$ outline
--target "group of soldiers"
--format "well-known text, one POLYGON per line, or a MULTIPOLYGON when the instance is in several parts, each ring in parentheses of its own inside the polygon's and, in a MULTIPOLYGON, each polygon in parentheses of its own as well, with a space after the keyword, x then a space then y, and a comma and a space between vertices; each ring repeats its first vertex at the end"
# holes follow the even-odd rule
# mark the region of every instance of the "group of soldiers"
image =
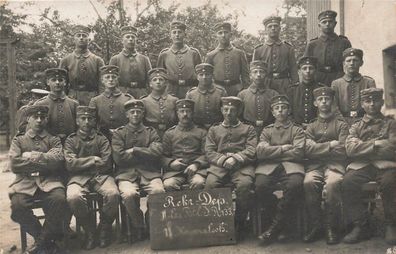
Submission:
POLYGON ((240 239, 246 230, 246 221, 249 210, 255 205, 263 207, 270 222, 264 233, 258 237, 264 245, 275 241, 283 233, 298 204, 304 201, 310 227, 304 235, 304 242, 313 242, 325 233, 327 244, 336 244, 341 240, 341 211, 351 229, 342 239, 345 243, 357 243, 370 237, 367 210, 364 205, 362 185, 373 180, 377 181, 382 195, 386 225, 386 242, 396 244, 396 122, 382 114, 383 90, 375 87, 374 79, 358 73, 363 63, 363 50, 352 48, 347 38, 334 33, 337 14, 333 11, 324 11, 317 16, 321 35, 308 43, 305 55, 296 61, 293 46, 279 39, 281 18, 272 16, 263 20, 268 37, 265 43, 257 46, 253 54, 253 61, 249 64, 243 51, 231 46, 232 29, 230 23, 221 23, 214 27, 219 44, 216 49, 208 53, 203 64, 199 51, 184 44, 187 26, 181 21, 171 22, 170 36, 173 42, 170 48, 162 50, 158 58, 157 68, 152 68, 149 59, 136 51, 137 29, 129 26, 121 28, 123 51, 111 58, 109 65, 87 49, 89 29, 78 25, 74 31, 75 51, 60 61, 60 68, 46 69, 46 81, 51 91, 33 90, 36 99, 18 111, 18 133, 13 140, 10 149, 11 167, 17 178, 10 187, 11 218, 20 224, 36 241, 27 253, 55 253, 58 249, 54 241, 61 238, 72 214, 80 221, 85 233, 83 248, 107 247, 111 242, 111 228, 121 201, 130 217, 135 242, 147 238, 148 216, 140 210, 140 196, 184 189, 210 189, 232 184, 236 194, 235 224, 240 239), (87 204, 87 195, 91 192, 99 193, 103 199, 99 226, 95 225, 87 204), (42 226, 29 208, 35 199, 42 200, 46 220, 42 226), (284 195, 278 200, 273 193, 280 188, 284 195), (94 238, 98 226, 99 239, 94 238))

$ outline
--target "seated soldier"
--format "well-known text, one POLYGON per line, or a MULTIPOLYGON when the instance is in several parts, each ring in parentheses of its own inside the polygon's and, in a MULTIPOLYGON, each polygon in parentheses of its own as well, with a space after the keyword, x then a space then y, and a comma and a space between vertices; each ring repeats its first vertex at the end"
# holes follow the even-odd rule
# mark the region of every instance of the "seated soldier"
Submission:
POLYGON ((364 201, 365 196, 362 189, 362 185, 371 181, 377 181, 381 195, 386 226, 385 239, 388 244, 396 245, 396 157, 395 155, 396 145, 392 140, 395 135, 395 129, 391 126, 396 121, 389 117, 385 117, 380 111, 384 103, 383 96, 383 89, 369 88, 361 91, 360 95, 361 101, 361 106, 365 112, 363 118, 351 126, 346 142, 346 151, 348 156, 352 161, 347 167, 347 172, 344 177, 342 184, 344 209, 347 217, 347 222, 353 225, 352 231, 344 237, 343 242, 348 243, 356 243, 366 239, 370 238, 370 230, 368 226, 368 222, 369 216, 367 206, 364 201))
POLYGON ((317 88, 313 91, 314 99, 314 105, 319 109, 318 118, 307 126, 306 133, 306 157, 308 160, 306 164, 306 172, 304 180, 305 202, 307 209, 310 229, 304 236, 304 242, 312 242, 318 239, 322 230, 321 216, 322 212, 321 208, 322 196, 324 197, 324 212, 325 216, 324 221, 326 233, 327 244, 334 244, 338 243, 338 230, 337 226, 341 223, 340 217, 341 207, 341 182, 346 167, 345 162, 346 158, 345 145, 345 140, 348 134, 348 126, 346 122, 338 118, 332 111, 332 105, 334 97, 334 90, 328 87, 317 88))
MULTIPOLYGON (((143 191, 148 194, 162 193, 165 192, 161 178, 161 174, 160 157, 162 153, 162 146, 160 142, 160 138, 155 130, 151 127, 146 127, 141 123, 145 113, 145 109, 143 101, 139 100, 130 100, 124 104, 127 117, 129 121, 128 124, 115 130, 112 141, 113 156, 116 166, 116 179, 123 204, 124 204, 131 220, 134 236, 134 240, 142 240, 146 237, 147 233, 144 223, 143 214, 140 208, 140 192, 143 191)), ((146 215, 146 222, 148 219, 148 209, 146 215)))
POLYGON ((149 95, 142 97, 142 101, 144 102, 146 111, 144 117, 144 124, 151 127, 155 128, 157 132, 161 138, 166 130, 176 124, 177 121, 175 111, 175 105, 177 98, 167 93, 167 88, 168 76, 166 70, 161 68, 155 68, 149 71, 149 85, 151 89, 151 93, 149 95))
POLYGON ((301 163, 304 155, 305 137, 303 130, 292 122, 289 118, 290 109, 288 97, 284 95, 278 95, 271 98, 271 105, 272 113, 275 118, 275 123, 264 128, 260 136, 260 140, 257 149, 257 155, 258 165, 256 169, 256 195, 258 200, 265 209, 265 211, 275 210, 275 215, 267 214, 271 217, 271 225, 259 238, 263 244, 269 244, 278 238, 289 221, 286 220, 292 216, 295 211, 296 202, 303 201, 298 198, 302 196, 304 173, 304 167, 301 163), (276 199, 273 193, 277 188, 279 182, 283 192, 283 196, 278 202, 275 209, 276 199))
POLYGON ((166 191, 171 191, 180 190, 181 186, 186 182, 188 182, 190 189, 201 189, 204 187, 206 175, 207 174, 206 169, 209 166, 205 154, 205 142, 207 131, 196 126, 193 122, 194 101, 186 99, 181 99, 176 102, 177 114, 179 121, 178 125, 172 127, 166 131, 163 137, 163 153, 162 162, 164 170, 163 183, 166 191))
POLYGON ((219 188, 230 182, 235 187, 236 196, 236 208, 235 215, 236 229, 239 240, 243 236, 242 232, 245 228, 245 222, 250 205, 254 176, 255 148, 257 144, 257 137, 253 126, 241 123, 238 118, 243 106, 242 100, 237 97, 222 97, 222 106, 221 108, 224 120, 221 124, 212 126, 209 130, 207 135, 205 149, 208 160, 210 164, 206 181, 205 189, 219 188))
POLYGON ((22 228, 34 238, 34 245, 25 253, 57 253, 58 248, 53 241, 62 238, 63 232, 64 211, 67 205, 65 195, 65 189, 59 172, 63 167, 64 160, 60 138, 51 135, 47 132, 46 128, 48 121, 48 106, 30 106, 26 111, 28 118, 28 124, 30 128, 23 134, 15 136, 12 142, 9 152, 12 172, 17 176, 9 188, 9 196, 11 200, 11 217, 15 222, 19 223, 22 228), (45 222, 42 226, 39 221, 30 208, 35 200, 42 200, 42 205, 45 216, 45 222))
POLYGON ((91 192, 99 193, 103 198, 103 204, 100 216, 100 247, 105 247, 109 245, 111 241, 111 229, 112 223, 118 213, 119 197, 118 189, 113 177, 111 175, 112 171, 111 148, 108 140, 104 135, 96 131, 96 109, 85 106, 79 106, 77 109, 77 117, 76 121, 78 128, 77 132, 70 135, 65 141, 64 150, 66 165, 70 177, 67 187, 67 200, 75 217, 80 221, 86 235, 86 240, 83 248, 87 250, 94 248, 96 243, 94 238, 96 227, 92 219, 94 215, 90 214, 85 195, 91 192))

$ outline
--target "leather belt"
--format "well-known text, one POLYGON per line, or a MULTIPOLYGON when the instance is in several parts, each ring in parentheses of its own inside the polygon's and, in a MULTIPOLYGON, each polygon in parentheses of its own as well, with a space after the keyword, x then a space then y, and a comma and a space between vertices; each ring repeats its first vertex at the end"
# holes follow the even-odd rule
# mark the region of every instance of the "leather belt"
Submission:
POLYGON ((222 86, 232 86, 237 84, 241 84, 241 81, 239 80, 222 80, 224 81, 219 80, 215 80, 215 83, 222 86))
POLYGON ((274 73, 270 73, 269 76, 270 78, 275 79, 282 79, 289 78, 289 75, 286 73, 282 73, 272 72, 274 73))
POLYGON ((337 72, 337 69, 335 67, 331 66, 324 66, 320 68, 319 71, 327 73, 330 73, 337 72))

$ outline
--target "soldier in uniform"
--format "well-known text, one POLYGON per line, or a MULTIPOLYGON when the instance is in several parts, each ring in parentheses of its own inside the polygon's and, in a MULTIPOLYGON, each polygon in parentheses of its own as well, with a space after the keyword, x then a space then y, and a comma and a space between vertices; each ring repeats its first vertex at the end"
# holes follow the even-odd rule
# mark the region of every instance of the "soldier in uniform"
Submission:
POLYGON ((186 95, 186 98, 194 101, 195 102, 193 115, 195 123, 204 128, 208 129, 212 124, 221 122, 223 118, 221 111, 221 98, 227 96, 227 92, 224 88, 213 83, 213 70, 214 68, 211 64, 203 63, 196 66, 195 68, 197 76, 199 82, 198 87, 194 87, 189 90, 186 95))
POLYGON ((206 62, 214 66, 214 72, 213 74, 216 84, 220 85, 225 88, 229 96, 236 96, 242 89, 247 87, 249 83, 249 68, 245 52, 242 50, 235 48, 230 42, 232 34, 231 28, 231 24, 227 22, 223 22, 215 25, 214 29, 216 32, 216 36, 219 44, 215 49, 207 54, 206 58, 206 62))
POLYGON ((111 132, 115 129, 124 125, 128 122, 124 109, 124 103, 129 100, 134 98, 130 95, 122 92, 119 88, 119 67, 112 65, 108 65, 100 68, 101 76, 101 81, 105 88, 104 92, 96 97, 92 98, 89 104, 90 107, 96 108, 99 119, 99 129, 105 136, 111 140, 111 132))
POLYGON ((196 65, 201 63, 201 57, 199 51, 192 47, 185 45, 184 40, 186 33, 186 25, 182 22, 177 20, 171 21, 171 29, 170 34, 172 41, 172 47, 164 49, 160 52, 157 63, 157 67, 166 69, 169 76, 169 81, 168 92, 173 95, 179 98, 185 98, 186 92, 198 83, 194 69, 196 65))
POLYGON ((177 120, 175 110, 177 98, 167 93, 166 88, 166 83, 168 79, 168 76, 165 69, 161 68, 153 68, 149 73, 151 93, 148 96, 141 98, 145 105, 145 113, 144 124, 152 127, 156 129, 160 137, 162 137, 165 131, 169 128, 176 124, 177 120))
POLYGON ((311 122, 317 115, 317 109, 314 105, 314 100, 313 91, 318 88, 324 86, 324 85, 320 83, 315 80, 315 76, 317 65, 317 59, 313 57, 305 56, 298 60, 299 71, 301 80, 298 82, 290 86, 288 90, 288 96, 290 101, 291 115, 292 120, 297 124, 301 125, 305 128, 307 124, 311 122))
MULTIPOLYGON (((127 117, 129 121, 127 125, 119 128, 113 133, 112 145, 113 151, 113 156, 116 166, 116 179, 123 204, 124 204, 128 213, 132 223, 135 240, 143 240, 147 233, 144 223, 143 214, 140 208, 140 194, 142 190, 148 194, 165 193, 161 177, 161 172, 160 159, 162 152, 162 146, 160 142, 160 138, 154 128, 145 126, 142 123, 145 112, 145 106, 142 100, 130 100, 124 104, 127 117)), ((148 213, 146 213, 146 222, 148 219, 148 213)))
POLYGON ((343 67, 342 63, 343 59, 342 54, 345 49, 352 47, 348 38, 342 35, 338 35, 333 31, 337 23, 336 20, 337 13, 331 10, 327 10, 320 13, 318 16, 319 21, 318 26, 320 30, 320 36, 313 39, 308 42, 304 55, 318 58, 318 67, 316 73, 316 81, 325 84, 326 86, 330 86, 332 81, 343 76, 343 67))
POLYGON ((88 105, 90 99, 98 94, 100 84, 99 79, 100 73, 99 69, 104 65, 103 59, 91 52, 88 47, 90 29, 84 26, 76 25, 73 30, 75 49, 73 52, 61 59, 60 64, 60 68, 66 69, 68 72, 68 78, 70 87, 68 95, 72 98, 77 100, 82 105, 88 105))
POLYGON ((15 119, 16 119, 16 124, 14 125, 18 128, 18 133, 23 133, 26 131, 27 125, 27 118, 26 111, 28 107, 34 104, 34 102, 43 97, 49 94, 49 91, 42 89, 35 88, 30 90, 31 94, 30 100, 27 104, 23 106, 17 111, 15 119))
POLYGON ((207 158, 210 164, 206 181, 205 189, 217 188, 231 182, 235 188, 236 196, 236 208, 235 215, 236 229, 239 237, 244 236, 242 232, 245 228, 245 224, 247 213, 251 205, 251 196, 254 178, 254 168, 255 154, 257 143, 257 136, 254 127, 240 122, 238 118, 243 106, 242 100, 237 97, 222 97, 222 111, 224 120, 221 124, 213 126, 209 129, 206 139, 205 149, 207 158))
POLYGON ((351 126, 346 142, 346 151, 348 156, 352 161, 347 167, 347 171, 342 182, 343 198, 347 218, 347 222, 353 225, 352 231, 344 237, 343 242, 348 243, 356 243, 366 239, 370 238, 370 230, 368 226, 368 222, 369 214, 364 200, 365 196, 362 189, 362 185, 370 181, 377 181, 381 195, 386 226, 385 235, 385 239, 388 244, 395 245, 396 241, 396 156, 395 156, 396 144, 392 142, 390 138, 395 136, 395 129, 391 127, 395 120, 389 117, 382 116, 381 109, 384 103, 383 96, 383 89, 373 88, 369 88, 360 91, 361 101, 361 105, 365 112, 363 118, 351 126))
POLYGON ((276 90, 279 94, 286 94, 288 87, 292 84, 297 82, 298 80, 297 68, 293 46, 287 42, 282 42, 279 37, 281 29, 280 22, 281 24, 281 18, 276 16, 271 16, 264 19, 263 22, 266 31, 268 35, 268 40, 263 44, 257 45, 253 53, 253 60, 260 60, 268 64, 267 82, 270 82, 269 88, 276 90))
POLYGON ((67 71, 64 69, 56 68, 52 68, 45 71, 48 86, 50 87, 50 93, 46 96, 36 101, 33 105, 44 105, 49 107, 48 130, 51 135, 57 136, 61 138, 63 144, 67 136, 76 131, 76 110, 79 103, 76 101, 70 98, 65 94, 65 90, 67 77, 67 71))
POLYGON ((269 227, 259 238, 263 244, 269 244, 278 238, 288 223, 288 219, 293 217, 293 212, 295 212, 295 206, 302 195, 304 174, 304 167, 301 162, 304 155, 305 138, 304 131, 289 119, 290 104, 286 95, 276 95, 271 100, 271 105, 272 113, 275 118, 275 123, 271 124, 264 128, 260 136, 260 140, 256 149, 258 164, 255 172, 256 176, 255 184, 256 188, 257 202, 268 211, 275 210, 275 215, 269 214, 271 218, 271 223, 269 227), (274 209, 277 200, 273 193, 276 189, 279 182, 283 192, 283 195, 274 209))
POLYGON ((269 83, 265 82, 266 73, 267 69, 266 63, 262 61, 252 61, 250 64, 250 78, 252 82, 249 88, 245 89, 238 94, 238 96, 244 103, 244 107, 242 115, 243 120, 247 123, 251 125, 255 126, 256 131, 258 138, 261 132, 264 127, 274 122, 274 119, 271 113, 270 108, 270 104, 272 96, 278 95, 278 92, 268 87, 269 83))
POLYGON ((57 253, 57 247, 53 241, 61 239, 63 232, 62 228, 64 211, 66 206, 65 190, 62 180, 59 176, 59 171, 62 167, 64 160, 61 142, 59 138, 50 134, 45 130, 48 120, 48 107, 43 106, 31 105, 26 111, 30 128, 25 134, 16 135, 13 140, 9 152, 12 172, 16 174, 16 178, 9 188, 9 196, 11 200, 11 218, 16 222, 20 224, 22 228, 34 238, 34 245, 25 253, 57 253), (45 216, 45 222, 42 226, 39 221, 30 208, 37 199, 42 201, 43 208, 45 216))
POLYGON ((136 51, 136 46, 137 28, 130 26, 125 26, 121 28, 121 33, 123 48, 121 52, 111 58, 109 64, 118 66, 120 70, 119 72, 120 88, 124 93, 128 93, 132 95, 136 98, 140 98, 148 93, 147 89, 148 87, 148 72, 151 68, 151 64, 149 58, 146 56, 141 54, 136 51))
POLYGON ((324 213, 326 236, 327 244, 335 244, 339 242, 337 225, 340 224, 342 199, 341 194, 341 183, 345 168, 346 153, 345 148, 345 141, 348 134, 348 125, 342 120, 336 116, 332 109, 332 105, 334 98, 334 90, 328 87, 322 87, 314 90, 314 104, 318 109, 318 116, 316 120, 308 125, 306 131, 306 145, 305 156, 309 159, 306 163, 306 172, 304 180, 305 202, 309 218, 310 225, 310 229, 304 236, 304 242, 312 242, 318 239, 322 230, 321 216, 322 212, 321 207, 322 195, 324 198, 324 213))
POLYGON ((343 67, 345 72, 344 76, 340 78, 333 81, 331 86, 335 91, 335 103, 334 107, 338 109, 340 113, 347 121, 351 125, 358 119, 364 115, 364 111, 361 106, 360 99, 359 95, 361 90, 373 87, 376 87, 375 81, 370 77, 366 76, 362 76, 359 72, 360 67, 363 65, 363 51, 359 49, 351 48, 347 48, 343 53, 343 67))
POLYGON ((100 228, 100 247, 105 247, 109 245, 111 241, 111 228, 114 218, 118 215, 119 195, 118 188, 112 176, 112 171, 111 148, 108 139, 99 132, 96 131, 96 109, 85 106, 79 106, 77 109, 77 117, 76 122, 78 126, 78 131, 72 134, 65 140, 64 151, 67 171, 68 169, 70 176, 67 186, 67 201, 74 215, 80 221, 85 232, 86 238, 84 245, 84 249, 89 250, 95 248, 95 234, 96 226, 92 218, 97 215, 90 214, 90 212, 85 195, 91 192, 99 193, 103 198, 103 204, 100 213, 101 220, 98 228, 100 228))
POLYGON ((162 164, 164 169, 163 182, 166 191, 171 191, 180 190, 182 185, 187 182, 191 190, 192 189, 202 189, 204 186, 207 172, 206 171, 209 165, 205 155, 205 142, 207 131, 196 126, 193 121, 194 101, 187 99, 181 99, 176 102, 177 114, 179 121, 177 125, 167 130, 163 137, 163 151, 162 164))

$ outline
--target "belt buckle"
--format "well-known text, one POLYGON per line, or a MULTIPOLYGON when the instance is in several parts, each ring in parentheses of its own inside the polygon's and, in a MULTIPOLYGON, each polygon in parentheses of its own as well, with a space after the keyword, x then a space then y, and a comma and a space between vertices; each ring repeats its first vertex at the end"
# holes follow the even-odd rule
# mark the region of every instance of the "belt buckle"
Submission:
POLYGON ((166 129, 166 125, 164 124, 158 124, 158 129, 162 131, 166 129))
POLYGON ((258 127, 262 127, 264 123, 263 120, 257 120, 256 123, 257 128, 258 127))
POLYGON ((130 82, 131 89, 132 88, 136 88, 138 85, 138 83, 136 82, 130 82))
POLYGON ((324 69, 329 72, 333 69, 332 68, 331 66, 325 66, 324 69))
POLYGON ((186 84, 186 80, 178 80, 178 85, 183 86, 187 85, 186 84))
POLYGON ((223 83, 224 81, 224 85, 230 85, 231 81, 232 80, 224 80, 223 83))
POLYGON ((353 118, 357 117, 357 111, 350 111, 350 117, 354 117, 353 118))
POLYGON ((39 172, 34 172, 29 175, 32 177, 36 177, 40 176, 39 172))
POLYGON ((280 75, 280 73, 274 73, 272 74, 273 78, 278 78, 280 75))

